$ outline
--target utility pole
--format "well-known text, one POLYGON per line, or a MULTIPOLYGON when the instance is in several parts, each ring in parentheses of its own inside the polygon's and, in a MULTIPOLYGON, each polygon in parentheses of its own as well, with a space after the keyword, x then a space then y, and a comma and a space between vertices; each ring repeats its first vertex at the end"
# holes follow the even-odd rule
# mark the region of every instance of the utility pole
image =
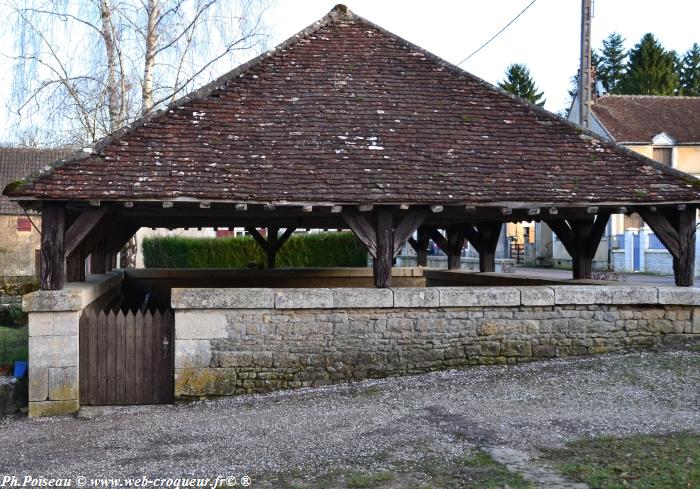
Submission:
POLYGON ((591 28, 592 6, 592 0, 582 0, 581 29, 581 50, 579 76, 579 124, 586 128, 590 128, 590 109, 592 90, 591 44, 591 28))

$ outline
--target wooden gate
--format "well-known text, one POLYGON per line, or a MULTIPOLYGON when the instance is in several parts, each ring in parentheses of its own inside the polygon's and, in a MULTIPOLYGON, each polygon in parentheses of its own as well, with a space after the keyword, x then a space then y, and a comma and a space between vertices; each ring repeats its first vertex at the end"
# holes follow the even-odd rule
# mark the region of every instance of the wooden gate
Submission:
POLYGON ((80 319, 79 327, 80 369, 80 405, 119 405, 172 403, 174 395, 173 346, 174 314, 169 310, 164 313, 139 310, 135 315, 131 312, 113 311, 104 312, 84 311, 80 319))

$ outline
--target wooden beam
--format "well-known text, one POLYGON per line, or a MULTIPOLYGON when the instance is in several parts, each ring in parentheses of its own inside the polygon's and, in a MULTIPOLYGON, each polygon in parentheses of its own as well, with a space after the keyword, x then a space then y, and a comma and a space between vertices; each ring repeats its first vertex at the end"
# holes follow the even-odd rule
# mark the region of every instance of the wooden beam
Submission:
POLYGON ((268 244, 267 242, 258 231, 256 228, 250 227, 246 227, 245 229, 253 238, 261 248, 265 251, 267 250, 267 246, 268 244))
POLYGON ((394 231, 393 236, 394 241, 393 246, 393 255, 394 257, 398 255, 403 245, 419 227, 423 222, 429 213, 427 209, 423 207, 414 207, 408 211, 406 215, 401 220, 394 231))
POLYGON ((601 213, 594 219, 571 219, 567 221, 546 221, 562 243, 572 259, 572 271, 574 279, 590 279, 592 275, 592 262, 609 219, 610 213, 601 213))
POLYGON ((42 290, 59 290, 63 288, 65 280, 64 255, 65 213, 64 205, 61 203, 49 202, 44 202, 42 208, 41 258, 41 264, 40 281, 42 290))
POLYGON ((657 213, 647 208, 640 208, 636 210, 652 229, 657 237, 673 257, 673 267, 676 286, 692 286, 694 282, 695 243, 696 237, 696 209, 692 206, 681 207, 677 206, 671 209, 660 209, 657 213))
POLYGON ((478 232, 475 227, 470 224, 463 226, 465 236, 467 240, 474 248, 479 254, 482 246, 481 242, 481 238, 478 232))
POLYGON ((376 257, 373 262, 374 281, 377 288, 385 288, 390 287, 394 253, 394 242, 393 217, 392 208, 383 206, 376 209, 375 213, 376 257))
POLYGON ((426 229, 422 228, 418 228, 417 233, 417 239, 409 238, 408 242, 416 253, 417 259, 417 266, 423 267, 427 266, 427 249, 429 245, 430 239, 429 235, 426 229))
POLYGON ((64 248, 65 257, 70 256, 83 242, 88 235, 92 232, 105 216, 107 209, 103 207, 98 208, 89 208, 83 211, 65 233, 64 248))
POLYGON ((437 247, 446 254, 448 254, 449 250, 448 242, 444 235, 442 235, 436 228, 427 228, 428 235, 432 240, 437 247))
POLYGON ((476 226, 478 232, 480 244, 479 259, 480 272, 495 272, 495 255, 502 227, 502 222, 479 222, 476 226))
POLYGON ((351 230, 365 246, 373 260, 377 258, 376 232, 365 216, 359 212, 356 208, 346 207, 342 210, 341 215, 351 230))
POLYGON ((675 259, 680 256, 680 245, 678 232, 673 226, 665 214, 653 211, 647 208, 640 208, 636 210, 642 218, 652 229, 657 237, 675 259))

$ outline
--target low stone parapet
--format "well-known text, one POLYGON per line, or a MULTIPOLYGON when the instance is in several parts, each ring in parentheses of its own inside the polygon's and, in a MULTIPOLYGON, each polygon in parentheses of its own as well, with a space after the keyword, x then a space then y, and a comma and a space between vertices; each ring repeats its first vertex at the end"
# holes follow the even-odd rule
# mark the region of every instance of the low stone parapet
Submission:
POLYGON ((176 397, 185 398, 268 391, 273 389, 302 387, 474 365, 522 362, 542 358, 601 353, 634 348, 646 348, 666 342, 693 341, 700 339, 700 289, 647 286, 556 285, 521 287, 444 287, 372 289, 344 289, 173 289, 172 306, 175 310, 175 353, 176 397))

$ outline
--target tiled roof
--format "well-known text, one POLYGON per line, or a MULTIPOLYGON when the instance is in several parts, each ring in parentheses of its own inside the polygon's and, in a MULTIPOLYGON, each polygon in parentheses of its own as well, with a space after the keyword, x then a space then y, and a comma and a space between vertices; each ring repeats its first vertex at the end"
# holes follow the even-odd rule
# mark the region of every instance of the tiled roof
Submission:
MULTIPOLYGON (((9 147, 0 147, 0 187, 3 188, 10 183, 16 180, 24 178, 31 173, 39 170, 55 160, 64 156, 69 152, 66 150, 54 149, 19 148, 9 147)), ((10 215, 23 214, 20 206, 3 195, 0 195, 0 215, 10 215)))
POLYGON ((653 137, 663 132, 675 139, 679 144, 695 143, 700 144, 700 97, 642 96, 622 96, 614 95, 599 97, 592 106, 593 113, 613 137, 617 141, 623 143, 639 143, 650 144, 653 137))
POLYGON ((556 116, 512 96, 338 6, 323 19, 281 45, 147 119, 138 122, 95 146, 94 154, 57 164, 52 171, 6 192, 26 198, 68 200, 172 200, 177 198, 241 202, 486 204, 506 202, 560 203, 700 201, 696 179, 602 140, 556 116))

